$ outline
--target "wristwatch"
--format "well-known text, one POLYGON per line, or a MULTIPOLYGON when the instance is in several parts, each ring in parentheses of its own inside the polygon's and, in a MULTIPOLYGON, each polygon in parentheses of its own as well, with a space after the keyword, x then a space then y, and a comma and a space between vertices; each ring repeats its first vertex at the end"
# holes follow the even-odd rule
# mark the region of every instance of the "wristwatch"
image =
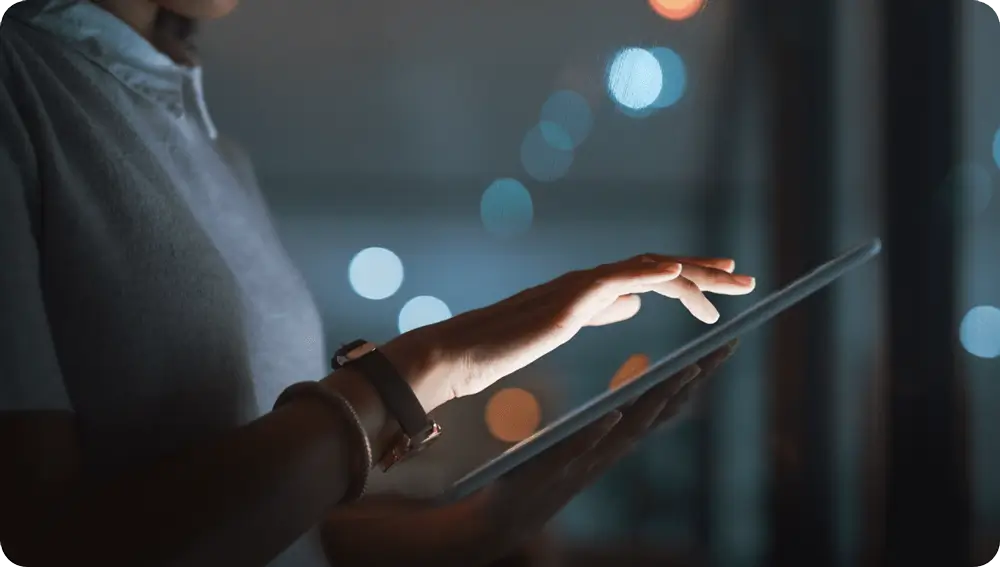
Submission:
POLYGON ((342 346, 337 350, 331 362, 332 368, 336 370, 349 365, 360 372, 376 390, 389 412, 399 424, 400 430, 390 444, 385 454, 378 459, 384 471, 431 445, 441 435, 442 429, 425 411, 412 389, 403 377, 374 343, 360 339, 342 346))

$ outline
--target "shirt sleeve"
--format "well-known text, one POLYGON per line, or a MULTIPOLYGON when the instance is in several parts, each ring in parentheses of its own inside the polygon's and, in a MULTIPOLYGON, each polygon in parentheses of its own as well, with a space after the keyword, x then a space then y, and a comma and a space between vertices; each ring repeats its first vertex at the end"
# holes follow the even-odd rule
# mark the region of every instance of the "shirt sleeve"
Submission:
POLYGON ((0 412, 30 410, 73 410, 60 370, 47 316, 41 283, 40 238, 40 197, 37 162, 29 135, 21 118, 0 61, 0 412))

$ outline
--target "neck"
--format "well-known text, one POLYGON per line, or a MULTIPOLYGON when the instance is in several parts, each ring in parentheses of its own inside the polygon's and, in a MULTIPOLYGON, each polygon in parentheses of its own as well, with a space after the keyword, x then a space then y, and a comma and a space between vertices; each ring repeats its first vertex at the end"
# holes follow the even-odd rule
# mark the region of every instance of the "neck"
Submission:
POLYGON ((160 7, 150 0, 94 0, 95 4, 112 14, 127 24, 146 39, 152 41, 155 34, 155 22, 160 7))
POLYGON ((92 0, 99 6, 124 22, 132 28, 160 51, 178 63, 188 65, 192 64, 187 48, 176 38, 158 29, 157 22, 162 10, 159 5, 151 0, 92 0))

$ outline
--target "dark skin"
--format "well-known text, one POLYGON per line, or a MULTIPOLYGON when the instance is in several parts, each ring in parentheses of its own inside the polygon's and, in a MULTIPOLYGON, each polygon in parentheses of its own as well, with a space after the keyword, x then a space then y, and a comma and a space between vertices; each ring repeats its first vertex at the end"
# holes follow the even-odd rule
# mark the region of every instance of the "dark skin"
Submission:
MULTIPOLYGON (((0 446, 7 448, 12 466, 0 468, 0 540, 7 556, 21 564, 43 567, 98 561, 105 566, 259 566, 267 563, 309 529, 325 520, 344 497, 351 477, 351 436, 344 418, 319 401, 302 398, 222 436, 115 479, 84 479, 80 477, 81 446, 73 416, 68 412, 8 412, 0 415, 0 446)), ((726 259, 682 259, 648 254, 565 275, 494 304, 403 335, 381 347, 429 411, 457 397, 475 394, 564 344, 585 327, 607 325, 632 318, 639 309, 638 294, 650 292, 678 299, 697 316, 714 323, 717 313, 702 292, 748 294, 754 287, 730 275, 735 263, 726 259)), ((320 382, 345 394, 360 415, 377 454, 384 452, 394 425, 379 397, 365 379, 346 367, 320 382)), ((491 513, 471 499, 435 512, 431 519, 491 513)), ((450 540, 424 549, 451 556, 450 546, 478 540, 478 530, 465 539, 452 531, 450 540)), ((509 550, 506 539, 490 545, 509 550)))
MULTIPOLYGON (((9 559, 33 567, 97 564, 108 566, 258 567, 266 564, 311 528, 327 520, 326 533, 336 532, 336 507, 344 498, 352 477, 352 436, 342 415, 320 401, 302 398, 253 421, 145 466, 124 469, 116 479, 84 476, 85 446, 72 411, 0 411, 0 443, 8 459, 0 470, 0 540, 9 559)), ((639 295, 650 293, 679 300, 696 318, 714 324, 719 315, 704 294, 742 295, 753 291, 753 278, 733 275, 733 260, 671 257, 649 254, 561 276, 493 305, 403 335, 381 346, 428 412, 458 397, 475 394, 569 341, 584 327, 612 324, 632 318, 640 307, 639 295)), ((407 505, 394 507, 399 518, 415 512, 433 523, 459 518, 470 532, 451 532, 435 546, 425 541, 419 549, 425 559, 446 562, 476 541, 500 554, 521 539, 520 531, 483 543, 488 528, 507 526, 514 512, 496 505, 498 493, 545 483, 555 463, 543 459, 515 477, 532 480, 510 481, 456 504, 430 511, 407 505)), ((154 34, 153 23, 161 7, 195 19, 220 18, 235 6, 235 0, 104 0, 98 4, 169 55, 173 50, 154 34)), ((393 420, 367 380, 347 367, 321 380, 322 385, 341 391, 358 412, 376 455, 384 452, 394 430, 393 420)), ((596 443, 599 436, 611 436, 611 431, 593 429, 559 450, 578 453, 575 471, 564 476, 575 481, 600 470, 617 445, 596 443)), ((29 143, 19 145, 16 137, 0 138, 0 172, 14 172, 14 184, 0 178, 0 201, 25 209, 16 175, 29 143)), ((540 501, 530 517, 539 526, 569 494, 558 501, 540 501)), ((4 275, 28 285, 19 289, 41 288, 36 269, 4 275)), ((18 114, 0 114, 0 132, 24 132, 18 114)), ((378 534, 393 535, 392 521, 357 535, 375 544, 378 534)), ((618 428, 633 422, 629 415, 653 415, 627 407, 618 428)), ((24 250, 26 267, 38 267, 37 251, 24 250)), ((308 380, 320 377, 300 376, 289 380, 308 380)), ((29 384, 32 376, 16 376, 29 384)))
POLYGON ((523 465, 494 484, 456 505, 436 506, 431 501, 393 497, 373 497, 351 506, 338 508, 329 516, 323 533, 325 548, 333 564, 340 566, 394 567, 408 562, 446 567, 485 565, 512 552, 538 534, 548 521, 581 491, 589 486, 636 446, 649 433, 663 426, 676 416, 698 389, 734 351, 738 344, 734 341, 651 390, 633 403, 603 418, 545 453, 523 465))

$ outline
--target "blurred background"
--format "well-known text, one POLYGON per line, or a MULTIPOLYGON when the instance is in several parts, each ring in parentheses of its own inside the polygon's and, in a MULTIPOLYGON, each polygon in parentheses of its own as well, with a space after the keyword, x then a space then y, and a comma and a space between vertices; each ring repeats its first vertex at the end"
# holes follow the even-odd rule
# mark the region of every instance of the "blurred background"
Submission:
MULTIPOLYGON (((248 148, 286 246, 308 281, 325 318, 327 350, 358 337, 380 340, 498 300, 565 272, 646 252, 735 257, 740 272, 758 276, 758 291, 750 297, 718 299, 723 319, 852 245, 879 235, 887 244, 883 256, 750 337, 683 418, 654 437, 564 511, 533 561, 633 565, 960 565, 986 562, 1000 537, 1000 331, 1000 204, 994 194, 1000 175, 1000 21, 979 1, 727 0, 333 1, 244 2, 234 15, 208 27, 200 40, 209 102, 220 130, 248 148)), ((672 351, 705 330, 677 304, 649 297, 635 320, 609 328, 587 330, 569 345, 484 393, 441 409, 445 440, 387 480, 403 489, 434 489, 476 467, 581 402, 607 389, 623 363, 627 374, 672 351)))

